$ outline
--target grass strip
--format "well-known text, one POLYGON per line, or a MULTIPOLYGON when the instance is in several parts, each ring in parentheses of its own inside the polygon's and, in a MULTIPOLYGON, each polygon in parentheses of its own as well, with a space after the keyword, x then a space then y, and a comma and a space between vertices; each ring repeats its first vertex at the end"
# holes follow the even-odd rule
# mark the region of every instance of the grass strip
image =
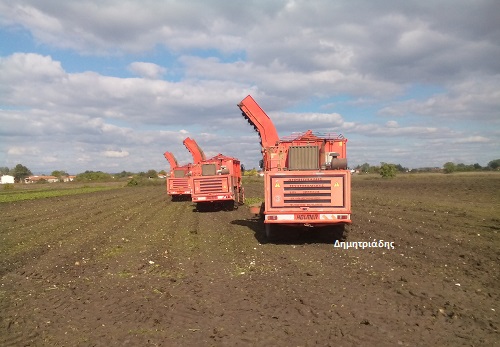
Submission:
POLYGON ((98 191, 102 191, 106 190, 117 189, 117 187, 108 187, 104 186, 102 187, 83 187, 71 189, 60 189, 40 190, 32 191, 34 190, 20 191, 9 191, 0 193, 0 203, 14 202, 18 201, 27 200, 31 200, 47 198, 90 193, 98 191))

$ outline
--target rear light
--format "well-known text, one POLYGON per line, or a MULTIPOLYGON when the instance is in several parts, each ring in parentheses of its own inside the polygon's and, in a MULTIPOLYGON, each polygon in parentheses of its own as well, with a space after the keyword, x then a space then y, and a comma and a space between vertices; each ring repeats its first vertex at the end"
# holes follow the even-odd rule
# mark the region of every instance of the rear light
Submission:
POLYGON ((275 216, 271 215, 270 217, 269 215, 267 219, 270 220, 277 220, 278 219, 277 216, 275 216))

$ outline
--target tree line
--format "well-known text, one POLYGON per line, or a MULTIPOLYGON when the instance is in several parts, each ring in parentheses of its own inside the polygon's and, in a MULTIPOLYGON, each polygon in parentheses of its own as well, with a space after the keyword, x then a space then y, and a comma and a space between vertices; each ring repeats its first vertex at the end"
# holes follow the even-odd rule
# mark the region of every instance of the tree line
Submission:
MULTIPOLYGON (((381 162, 380 166, 374 166, 367 163, 357 165, 354 169, 360 173, 372 173, 379 174, 383 177, 395 177, 397 173, 410 172, 424 172, 441 171, 445 173, 477 171, 493 171, 500 170, 500 159, 496 159, 491 161, 484 167, 477 163, 468 165, 463 163, 456 164, 452 162, 446 162, 442 168, 427 168, 409 169, 399 164, 394 164, 381 162)), ((112 174, 99 171, 86 171, 75 176, 75 181, 107 181, 126 178, 133 176, 141 178, 155 178, 160 174, 166 174, 165 170, 158 171, 151 169, 147 171, 135 173, 127 171, 112 174)), ((0 167, 0 175, 9 175, 13 176, 16 182, 23 182, 25 178, 33 175, 30 169, 20 163, 14 167, 9 169, 8 167, 0 167)), ((60 179, 65 176, 69 176, 67 172, 63 170, 55 170, 50 174, 60 179)), ((252 173, 252 170, 257 174, 257 170, 252 168, 248 173, 252 173)), ((242 164, 242 171, 245 172, 244 166, 242 164)))
MULTIPOLYGON (((166 174, 165 170, 157 171, 153 169, 144 172, 133 173, 128 171, 123 171, 119 173, 112 174, 99 171, 90 171, 88 170, 75 176, 75 181, 109 181, 117 179, 127 178, 131 176, 134 176, 142 178, 156 178, 160 174, 166 174)), ((10 175, 14 177, 15 183, 24 182, 25 178, 33 175, 31 170, 22 164, 17 164, 14 168, 0 167, 0 175, 10 175)), ((50 175, 59 178, 60 180, 69 175, 65 170, 53 170, 50 175)), ((40 176, 46 176, 45 174, 40 176)))
POLYGON ((499 170, 500 166, 500 159, 496 159, 489 162, 486 167, 483 167, 477 163, 471 165, 467 165, 463 163, 456 164, 452 162, 448 162, 443 165, 443 171, 446 173, 461 172, 478 171, 499 170))
POLYGON ((441 171, 448 174, 455 172, 487 171, 495 171, 500 169, 500 159, 496 159, 491 161, 484 167, 477 163, 468 165, 463 163, 456 164, 452 162, 446 162, 442 168, 428 167, 413 169, 409 169, 399 164, 393 164, 382 162, 380 166, 372 166, 367 163, 362 164, 355 167, 355 170, 361 173, 372 173, 379 174, 383 177, 394 177, 399 172, 432 172, 441 171))

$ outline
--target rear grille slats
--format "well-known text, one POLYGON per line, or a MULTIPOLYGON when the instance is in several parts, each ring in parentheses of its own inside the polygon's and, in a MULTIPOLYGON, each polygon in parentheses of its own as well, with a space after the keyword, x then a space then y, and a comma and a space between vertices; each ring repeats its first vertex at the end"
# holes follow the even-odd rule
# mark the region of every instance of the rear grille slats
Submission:
POLYGON ((180 189, 189 188, 189 185, 188 178, 182 179, 177 178, 179 179, 171 179, 169 180, 169 184, 172 189, 180 189))
POLYGON ((197 181, 197 184, 195 185, 198 189, 197 193, 202 193, 200 194, 209 193, 218 193, 227 191, 227 184, 225 188, 224 185, 224 179, 222 178, 205 178, 197 181))
POLYGON ((320 177, 313 175, 294 174, 286 175, 281 174, 279 175, 273 175, 269 177, 268 183, 271 189, 271 194, 270 203, 271 208, 286 209, 301 211, 305 208, 311 209, 340 208, 344 207, 344 193, 343 189, 344 183, 344 179, 342 175, 329 175, 325 174, 320 177))
POLYGON ((326 200, 316 199, 315 200, 311 199, 303 199, 297 200, 285 199, 284 202, 286 204, 321 204, 325 205, 329 204, 331 200, 330 199, 326 200))
POLYGON ((289 181, 285 179, 283 182, 284 186, 283 188, 284 192, 284 205, 291 204, 291 205, 302 204, 329 205, 331 202, 331 194, 332 184, 330 180, 299 181, 301 182, 293 181, 289 181))

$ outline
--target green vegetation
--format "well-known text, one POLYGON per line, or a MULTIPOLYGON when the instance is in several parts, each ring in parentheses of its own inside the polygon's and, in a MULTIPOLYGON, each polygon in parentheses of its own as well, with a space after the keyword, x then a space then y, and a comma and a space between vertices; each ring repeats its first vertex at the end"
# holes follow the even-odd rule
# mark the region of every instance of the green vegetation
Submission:
POLYGON ((31 171, 26 167, 21 164, 17 164, 14 168, 10 169, 7 167, 0 167, 0 175, 10 175, 14 176, 16 182, 20 182, 24 180, 24 178, 28 177, 28 176, 32 175, 31 171))
POLYGON ((243 184, 247 183, 258 182, 263 182, 263 177, 257 176, 243 176, 242 179, 243 184))
POLYGON ((80 194, 90 193, 98 191, 108 190, 118 188, 111 186, 97 186, 89 187, 87 186, 75 188, 66 188, 62 189, 54 188, 49 185, 47 185, 40 189, 21 190, 9 189, 0 192, 0 203, 27 200, 41 199, 46 198, 80 194))
POLYGON ((165 180, 163 179, 153 178, 149 178, 137 175, 133 177, 128 181, 127 186, 131 187, 138 186, 146 186, 161 185, 165 184, 165 180))
POLYGON ((264 198, 256 197, 247 197, 249 198, 245 198, 245 204, 249 206, 253 205, 257 205, 262 203, 264 202, 264 198))
POLYGON ((500 169, 500 159, 496 159, 491 161, 484 167, 477 163, 473 164, 468 164, 460 163, 456 164, 452 162, 446 162, 442 168, 438 167, 423 167, 411 170, 398 164, 393 164, 381 163, 381 166, 372 166, 367 163, 360 165, 358 165, 354 168, 360 173, 365 174, 374 173, 382 175, 382 177, 389 177, 384 175, 400 172, 410 172, 414 173, 421 172, 443 172, 448 174, 455 172, 467 172, 490 171, 496 171, 500 169), (390 169, 386 165, 392 165, 394 169, 390 169), (395 172, 392 171, 395 169, 395 172))
POLYGON ((472 165, 468 165, 461 163, 456 164, 452 162, 448 162, 443 165, 443 169, 444 173, 463 172, 481 171, 486 170, 492 170, 494 171, 499 169, 500 165, 500 159, 495 159, 497 160, 490 161, 486 167, 483 167, 477 163, 472 165))
POLYGON ((14 184, 4 184, 3 186, 3 190, 13 190, 14 188, 14 184))
POLYGON ((488 163, 488 167, 493 170, 498 170, 500 167, 500 159, 496 159, 496 160, 491 161, 488 163))
POLYGON ((398 170, 397 171, 396 165, 382 162, 379 171, 380 175, 384 178, 391 178, 395 177, 398 170))
POLYGON ((52 171, 51 175, 56 177, 60 179, 64 176, 69 176, 69 175, 66 171, 62 170, 56 170, 52 171))
POLYGON ((363 173, 365 174, 370 173, 374 173, 382 175, 382 177, 389 177, 387 176, 383 176, 388 174, 395 175, 390 177, 394 177, 397 172, 408 172, 409 169, 399 164, 393 164, 382 162, 380 166, 372 166, 367 163, 362 164, 355 167, 355 170, 359 171, 359 173, 363 173))
POLYGON ((258 169, 253 168, 249 170, 242 171, 243 176, 253 177, 254 176, 258 176, 259 174, 257 170, 258 169))
POLYGON ((77 175, 75 180, 79 182, 86 181, 92 181, 96 182, 103 181, 109 181, 113 180, 113 176, 111 174, 105 173, 101 171, 84 171, 86 172, 77 175))

